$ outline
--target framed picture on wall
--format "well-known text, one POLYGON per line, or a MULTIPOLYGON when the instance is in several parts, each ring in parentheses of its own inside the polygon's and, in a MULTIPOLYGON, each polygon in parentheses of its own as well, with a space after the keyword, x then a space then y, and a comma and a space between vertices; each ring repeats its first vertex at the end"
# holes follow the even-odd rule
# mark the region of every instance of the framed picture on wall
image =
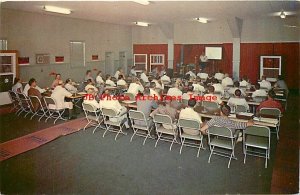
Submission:
POLYGON ((36 54, 36 64, 49 64, 50 62, 50 55, 48 54, 36 54))
POLYGON ((55 63, 64 63, 64 56, 55 56, 55 63))

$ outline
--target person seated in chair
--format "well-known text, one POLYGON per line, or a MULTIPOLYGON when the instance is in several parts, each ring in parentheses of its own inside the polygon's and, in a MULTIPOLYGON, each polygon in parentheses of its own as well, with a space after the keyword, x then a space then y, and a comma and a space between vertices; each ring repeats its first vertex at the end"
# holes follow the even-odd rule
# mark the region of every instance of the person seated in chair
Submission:
POLYGON ((249 108, 249 106, 245 98, 242 98, 241 95, 242 94, 240 89, 236 89, 235 93, 235 97, 231 97, 228 101, 227 105, 228 105, 232 108, 233 108, 238 105, 244 106, 248 112, 249 108))
POLYGON ((217 94, 215 94, 215 90, 214 86, 209 86, 208 89, 208 93, 203 96, 205 97, 203 98, 208 99, 209 96, 211 99, 211 101, 218 103, 219 105, 224 103, 222 102, 221 97, 221 96, 217 94), (213 98, 214 97, 216 98, 213 98))
POLYGON ((83 102, 90 105, 94 106, 96 109, 100 109, 100 105, 98 101, 97 101, 95 96, 96 92, 91 88, 87 90, 87 94, 84 99, 83 102))
POLYGON ((127 88, 127 84, 125 80, 124 81, 124 77, 121 73, 118 78, 117 85, 117 86, 121 86, 125 88, 127 88))
POLYGON ((94 85, 91 79, 88 79, 87 81, 87 85, 85 87, 85 91, 89 91, 87 90, 92 89, 96 92, 98 92, 98 88, 94 86, 94 85))
POLYGON ((146 76, 147 72, 148 71, 144 70, 143 71, 140 77, 143 82, 145 83, 149 83, 149 80, 147 74, 146 76))
POLYGON ((162 82, 167 84, 171 83, 171 80, 169 76, 167 74, 166 76, 166 72, 160 79, 162 82))
POLYGON ((174 83, 172 88, 169 89, 167 93, 168 96, 174 96, 175 97, 182 96, 182 92, 179 88, 178 84, 176 83, 174 83))
POLYGON ((111 77, 108 73, 106 76, 106 81, 105 82, 106 86, 116 87, 114 86, 116 86, 115 81, 114 83, 111 79, 111 77))
POLYGON ((243 76, 243 77, 240 82, 239 85, 240 83, 240 87, 249 88, 251 87, 251 83, 249 83, 249 81, 247 77, 248 76, 243 76))
POLYGON ((224 88, 230 86, 234 85, 233 84, 233 82, 232 77, 231 79, 227 73, 223 76, 225 77, 222 79, 222 85, 224 88))
POLYGON ((246 93, 245 92, 242 88, 241 90, 240 87, 240 82, 236 81, 233 83, 233 87, 229 88, 229 90, 227 91, 230 95, 234 95, 236 90, 239 89, 240 89, 241 92, 241 96, 244 97, 246 97, 246 93))
POLYGON ((16 77, 15 76, 14 82, 12 87, 12 91, 16 93, 22 93, 23 91, 23 87, 21 81, 21 79, 16 77))
MULTIPOLYGON (((36 90, 37 83, 35 79, 33 78, 32 77, 29 81, 30 88, 29 88, 28 92, 28 96, 37 96, 40 100, 42 104, 43 106, 44 104, 43 98, 39 90, 37 88, 36 90)), ((35 112, 36 111, 40 108, 40 103, 35 99, 33 99, 32 106, 35 112)))
MULTIPOLYGON (((28 91, 30 88, 29 82, 25 85, 23 92, 27 97, 28 95, 28 91)), ((35 85, 34 89, 35 87, 41 94, 45 92, 46 90, 39 87, 40 86, 35 85)), ((33 78, 32 78, 28 81, 32 80, 33 79, 36 81, 37 80, 33 78)))
POLYGON ((61 76, 61 74, 56 74, 55 77, 55 79, 52 83, 51 88, 53 88, 53 89, 57 86, 59 81, 62 81, 61 76))
POLYGON ((90 78, 92 82, 94 85, 95 82, 93 77, 92 76, 92 71, 91 70, 87 70, 86 73, 84 81, 87 82, 90 78))
POLYGON ((138 78, 133 78, 132 82, 129 86, 127 92, 133 94, 135 96, 140 92, 142 93, 144 90, 144 88, 142 84, 141 83, 138 78))
POLYGON ((261 104, 257 107, 256 112, 256 113, 260 113, 258 112, 263 108, 276 108, 280 110, 282 114, 284 112, 284 108, 279 101, 278 101, 274 99, 276 95, 274 91, 275 90, 270 90, 268 93, 268 95, 267 100, 264 101, 260 103, 261 104))
POLYGON ((96 86, 99 87, 102 83, 103 85, 104 81, 102 77, 102 71, 100 71, 102 70, 98 71, 96 79, 96 86))
POLYGON ((273 87, 272 86, 270 82, 266 80, 266 76, 264 75, 263 74, 261 82, 259 82, 260 86, 260 88, 263 88, 269 90, 273 87))
POLYGON ((218 81, 222 81, 222 80, 224 77, 223 71, 221 70, 219 70, 216 74, 215 72, 214 78, 218 80, 218 81))
POLYGON ((252 94, 252 98, 259 97, 266 97, 267 95, 266 91, 262 89, 260 89, 260 85, 261 84, 257 83, 255 85, 255 90, 252 94))
POLYGON ((77 93, 78 91, 79 90, 75 87, 74 86, 72 80, 69 78, 68 78, 65 83, 65 87, 64 85, 65 89, 66 89, 71 93, 77 93))

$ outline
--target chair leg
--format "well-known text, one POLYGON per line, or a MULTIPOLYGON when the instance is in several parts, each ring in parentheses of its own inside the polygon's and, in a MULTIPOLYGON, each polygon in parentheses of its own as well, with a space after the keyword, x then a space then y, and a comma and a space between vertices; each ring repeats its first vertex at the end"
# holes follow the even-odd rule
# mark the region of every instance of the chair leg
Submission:
POLYGON ((158 137, 157 142, 156 140, 155 147, 156 147, 159 140, 160 140, 161 134, 157 133, 158 137))
POLYGON ((115 138, 115 142, 117 138, 117 136, 120 135, 118 134, 122 132, 122 125, 121 127, 120 125, 119 130, 116 135, 115 138))
POLYGON ((267 164, 268 156, 268 151, 266 149, 265 162, 265 168, 267 168, 267 164))
POLYGON ((110 126, 109 126, 106 124, 105 123, 106 128, 105 132, 103 134, 103 139, 104 137, 110 126))
POLYGON ((146 137, 143 142, 143 145, 145 145, 145 143, 147 139, 147 138, 151 136, 149 132, 148 133, 146 136, 146 137))
POLYGON ((213 153, 214 147, 212 147, 211 150, 210 157, 209 155, 208 163, 210 163, 211 157, 213 153))
POLYGON ((174 141, 176 141, 176 138, 175 135, 170 146, 170 151, 171 151, 174 141))
POLYGON ((180 150, 180 155, 182 151, 182 150, 185 140, 185 138, 183 138, 181 142, 182 142, 180 150))
POLYGON ((228 167, 229 168, 230 168, 230 164, 233 156, 234 156, 233 152, 232 152, 229 160, 228 167))
POLYGON ((31 116, 30 120, 32 120, 35 115, 37 115, 37 112, 36 112, 31 116))
POLYGON ((94 134, 96 130, 100 125, 100 123, 98 123, 98 125, 94 128, 93 133, 94 134))
POLYGON ((202 141, 201 139, 200 143, 197 154, 197 159, 199 157, 201 146, 202 148, 202 141))
POLYGON ((85 131, 87 126, 93 121, 89 120, 91 121, 88 120, 88 123, 84 126, 83 130, 85 131))
POLYGON ((133 134, 131 137, 130 141, 131 143, 134 136, 137 132, 137 129, 136 131, 134 127, 133 129, 134 133, 133 134))

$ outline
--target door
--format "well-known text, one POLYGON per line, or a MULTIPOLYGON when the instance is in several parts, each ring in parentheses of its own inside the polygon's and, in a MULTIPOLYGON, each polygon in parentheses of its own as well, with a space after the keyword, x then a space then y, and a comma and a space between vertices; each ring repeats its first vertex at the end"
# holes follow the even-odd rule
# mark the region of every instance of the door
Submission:
POLYGON ((114 62, 113 53, 111 52, 105 52, 105 74, 115 75, 114 74, 114 62))
POLYGON ((126 72, 127 74, 128 69, 127 68, 127 56, 125 51, 121 51, 120 53, 119 51, 119 67, 123 68, 125 74, 126 72))

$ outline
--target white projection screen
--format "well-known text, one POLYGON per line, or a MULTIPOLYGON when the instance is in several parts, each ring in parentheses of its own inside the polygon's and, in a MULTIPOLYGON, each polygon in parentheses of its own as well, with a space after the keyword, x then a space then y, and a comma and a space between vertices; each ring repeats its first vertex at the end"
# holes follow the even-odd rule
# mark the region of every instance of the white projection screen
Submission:
POLYGON ((222 58, 222 47, 205 47, 205 55, 206 55, 208 59, 217 60, 221 60, 222 58))

